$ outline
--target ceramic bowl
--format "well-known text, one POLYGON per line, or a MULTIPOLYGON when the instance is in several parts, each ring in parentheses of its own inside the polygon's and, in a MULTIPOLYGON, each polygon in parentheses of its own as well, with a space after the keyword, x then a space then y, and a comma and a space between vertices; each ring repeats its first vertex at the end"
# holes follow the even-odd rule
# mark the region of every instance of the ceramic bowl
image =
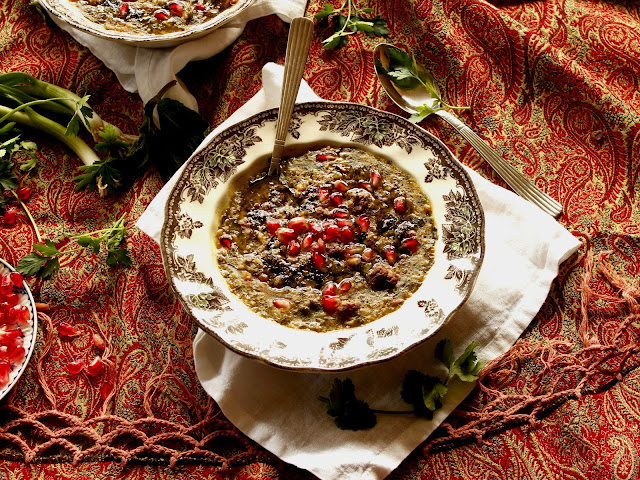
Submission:
POLYGON ((481 266, 484 253, 484 214, 474 186, 464 168, 438 139, 404 118, 369 107, 350 103, 312 102, 296 105, 286 144, 291 151, 322 146, 354 146, 389 159, 416 180, 431 202, 437 233, 435 261, 419 289, 394 312, 362 326, 321 333, 290 328, 255 313, 231 292, 217 266, 215 236, 220 212, 228 200, 229 186, 235 177, 264 168, 273 147, 278 109, 266 110, 225 130, 213 138, 189 160, 171 191, 166 207, 166 219, 161 234, 161 250, 166 271, 176 293, 199 327, 238 354, 291 370, 325 372, 347 370, 392 359, 430 338, 447 323, 469 296, 481 266))

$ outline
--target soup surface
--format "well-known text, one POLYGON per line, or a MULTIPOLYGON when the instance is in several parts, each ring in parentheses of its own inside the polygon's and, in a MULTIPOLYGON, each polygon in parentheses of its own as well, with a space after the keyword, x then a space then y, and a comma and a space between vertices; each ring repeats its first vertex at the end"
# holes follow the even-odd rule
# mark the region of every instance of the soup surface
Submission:
POLYGON ((79 8, 86 17, 110 30, 151 34, 162 34, 184 30, 191 26, 204 23, 238 2, 238 0, 69 0, 79 8))
POLYGON ((252 184, 247 177, 236 185, 228 207, 222 214, 216 234, 217 259, 220 270, 233 293, 258 314, 294 328, 327 331, 358 326, 370 322, 395 310, 419 287, 433 262, 436 237, 430 202, 413 179, 389 161, 356 148, 327 148, 313 151, 283 161, 280 179, 268 179, 252 184))

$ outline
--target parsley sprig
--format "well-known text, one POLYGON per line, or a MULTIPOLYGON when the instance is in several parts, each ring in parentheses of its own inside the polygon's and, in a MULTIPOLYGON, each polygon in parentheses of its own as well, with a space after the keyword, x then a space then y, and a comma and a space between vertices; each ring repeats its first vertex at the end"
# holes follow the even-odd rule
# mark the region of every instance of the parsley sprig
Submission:
POLYGON ((345 0, 337 10, 332 4, 325 4, 322 10, 315 14, 315 18, 321 24, 335 28, 336 30, 333 34, 322 41, 323 48, 328 49, 336 49, 348 44, 349 36, 359 32, 363 32, 370 36, 385 36, 390 33, 386 21, 379 15, 365 17, 374 11, 370 8, 359 8, 354 0, 345 0))
POLYGON ((441 408, 449 389, 448 385, 455 377, 464 382, 475 382, 485 363, 478 361, 474 350, 478 346, 477 342, 472 342, 459 357, 455 357, 451 340, 443 339, 436 345, 435 358, 445 365, 448 370, 448 375, 444 380, 439 377, 426 374, 416 370, 409 370, 405 375, 402 386, 401 397, 407 404, 411 405, 412 410, 384 410, 372 409, 367 402, 358 398, 355 393, 355 387, 350 377, 343 380, 335 379, 328 396, 319 399, 327 404, 327 413, 334 418, 334 423, 342 430, 360 430, 373 428, 377 422, 376 414, 411 414, 431 420, 435 411, 441 408))
POLYGON ((462 110, 471 108, 467 106, 460 107, 451 105, 445 102, 442 98, 439 90, 432 77, 422 65, 418 63, 414 54, 410 55, 402 49, 396 48, 387 49, 389 64, 387 69, 376 57, 375 62, 376 70, 390 79, 399 89, 409 91, 424 87, 428 93, 435 101, 430 104, 424 104, 417 107, 417 112, 411 115, 409 120, 415 123, 418 123, 431 114, 443 109, 462 110))
POLYGON ((118 265, 129 266, 132 262, 128 254, 125 242, 127 234, 124 214, 109 227, 84 234, 70 234, 68 237, 76 242, 79 246, 75 248, 68 249, 60 251, 52 241, 48 239, 42 241, 38 233, 41 242, 33 245, 35 251, 28 254, 19 261, 16 269, 24 275, 39 275, 43 278, 48 278, 58 272, 60 267, 60 257, 77 253, 81 251, 88 251, 95 254, 99 253, 103 245, 106 252, 106 264, 113 267, 118 265))

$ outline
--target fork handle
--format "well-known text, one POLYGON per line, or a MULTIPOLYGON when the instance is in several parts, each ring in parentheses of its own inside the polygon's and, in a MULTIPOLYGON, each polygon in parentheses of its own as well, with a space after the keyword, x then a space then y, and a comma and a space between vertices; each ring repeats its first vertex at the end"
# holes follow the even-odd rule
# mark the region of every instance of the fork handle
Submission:
POLYGON ((554 218, 558 216, 562 213, 562 205, 541 190, 519 171, 504 159, 485 141, 456 116, 444 110, 439 110, 434 112, 452 126, 468 141, 493 168, 513 190, 517 194, 539 207, 554 218))
POLYGON ((269 167, 268 175, 272 175, 278 171, 283 152, 291 118, 305 67, 312 36, 314 23, 311 19, 304 17, 299 17, 292 20, 289 33, 285 61, 281 100, 276 127, 276 134, 273 152, 269 167))

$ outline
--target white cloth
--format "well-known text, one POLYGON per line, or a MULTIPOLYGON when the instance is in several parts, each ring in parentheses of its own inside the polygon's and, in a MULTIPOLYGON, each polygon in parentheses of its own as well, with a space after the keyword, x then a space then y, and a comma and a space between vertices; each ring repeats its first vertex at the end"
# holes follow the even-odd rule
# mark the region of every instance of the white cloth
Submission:
POLYGON ((206 36, 169 48, 142 48, 97 37, 78 30, 56 18, 51 17, 57 25, 68 33, 81 44, 86 47, 110 69, 114 72, 124 89, 133 93, 138 92, 142 100, 145 104, 172 80, 178 80, 178 84, 167 92, 167 96, 174 98, 193 110, 198 110, 197 102, 177 77, 177 73, 190 62, 209 58, 219 53, 233 43, 241 34, 249 21, 276 13, 283 21, 290 23, 293 18, 305 15, 306 0, 258 0, 234 18, 206 36))
MULTIPOLYGON (((451 339, 458 355, 474 339, 480 345, 476 350, 481 360, 490 361, 508 350, 529 324, 544 302, 561 263, 580 247, 580 242, 551 217, 509 191, 491 183, 469 169, 485 212, 486 224, 486 251, 483 265, 473 292, 462 308, 435 338, 397 358, 381 364, 341 374, 314 374, 285 371, 245 358, 230 351, 200 330, 193 342, 196 372, 205 390, 213 397, 229 420, 248 436, 287 462, 308 470, 322 479, 383 479, 443 421, 450 412, 471 392, 474 385, 453 381, 444 404, 431 421, 407 415, 395 416, 378 415, 378 425, 369 431, 340 431, 326 413, 326 407, 317 397, 327 395, 334 378, 351 378, 356 386, 356 394, 374 408, 408 409, 400 397, 402 379, 409 368, 440 375, 433 358, 434 346, 442 337, 451 339)), ((223 129, 254 113, 277 106, 281 88, 282 67, 269 64, 263 70, 263 89, 210 135, 206 142, 223 129)), ((159 193, 139 220, 138 227, 158 241, 164 218, 164 203, 175 181, 175 176, 159 193)), ((319 100, 304 81, 297 101, 319 100)))

